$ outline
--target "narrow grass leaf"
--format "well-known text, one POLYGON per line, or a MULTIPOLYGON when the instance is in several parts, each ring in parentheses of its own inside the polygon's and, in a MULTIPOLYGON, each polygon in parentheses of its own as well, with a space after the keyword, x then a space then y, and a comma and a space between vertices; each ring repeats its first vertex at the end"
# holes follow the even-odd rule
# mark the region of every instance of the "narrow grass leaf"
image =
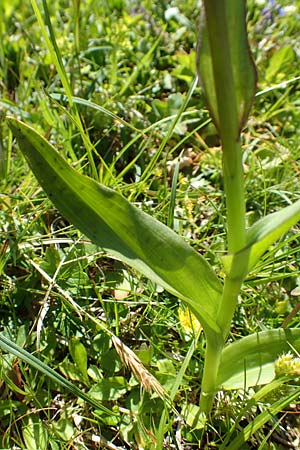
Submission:
MULTIPOLYGON (((249 423, 249 428, 245 427, 241 433, 234 439, 232 437, 238 427, 239 429, 239 422, 247 416, 255 407, 265 399, 274 397, 274 393, 279 391, 284 386, 287 381, 289 381, 289 377, 283 377, 279 378, 276 378, 270 383, 264 386, 257 390, 247 402, 244 407, 240 410, 238 416, 234 419, 236 419, 231 428, 229 432, 227 432, 225 438, 220 447, 220 450, 228 449, 229 442, 234 442, 234 446, 239 444, 240 445, 251 437, 251 432, 250 430, 254 423, 257 418, 258 420, 254 426, 255 431, 258 431, 261 425, 266 419, 265 415, 262 416, 260 415, 255 418, 254 421, 249 423), (243 435, 243 431, 247 428, 247 432, 243 435)), ((291 395, 295 395, 294 391, 291 395)), ((242 447, 234 447, 239 449, 242 447)), ((285 398, 281 400, 285 401, 285 398)))
POLYGON ((40 27, 40 29, 53 63, 61 80, 63 87, 68 99, 69 104, 73 111, 71 115, 79 131, 86 148, 89 162, 94 178, 97 179, 98 174, 94 160, 92 156, 93 147, 83 128, 75 103, 73 102, 72 89, 69 79, 64 66, 63 61, 55 36, 51 22, 47 1, 43 0, 42 1, 44 16, 42 15, 41 10, 40 1, 36 0, 31 0, 31 3, 40 27))
MULTIPOLYGON (((180 387, 183 382, 184 376, 189 366, 192 357, 197 347, 200 334, 200 329, 199 332, 195 333, 190 346, 182 363, 179 371, 177 374, 170 392, 170 400, 173 402, 180 387)), ((163 443, 165 435, 166 425, 168 417, 168 413, 166 407, 162 410, 162 413, 158 429, 156 431, 156 437, 157 441, 156 446, 156 450, 163 450, 163 443)))
POLYGON ((64 89, 67 94, 70 106, 73 106, 72 96, 72 92, 68 78, 62 59, 59 49, 57 45, 54 32, 51 23, 47 3, 43 0, 42 1, 44 13, 44 17, 42 16, 40 3, 36 0, 31 0, 32 7, 35 13, 37 20, 39 24, 42 35, 45 41, 46 45, 56 69, 60 77, 64 89))
POLYGON ((300 329, 274 329, 253 334, 245 337, 233 343, 226 346, 223 350, 218 374, 218 386, 227 389, 236 389, 243 388, 247 389, 250 387, 269 383, 275 376, 274 364, 276 360, 283 352, 287 352, 291 350, 291 346, 300 352, 300 329))
POLYGON ((18 358, 22 360, 30 365, 68 390, 76 396, 80 398, 94 407, 104 412, 109 415, 113 415, 114 413, 105 407, 99 402, 91 398, 77 387, 51 368, 46 364, 22 348, 6 337, 2 334, 0 334, 0 347, 5 351, 14 355, 18 358))
POLYGON ((251 437, 255 433, 261 429, 265 424, 277 414, 282 411, 292 403, 299 398, 300 393, 300 389, 298 388, 288 395, 269 406, 267 410, 264 411, 260 414, 241 431, 238 435, 228 446, 224 447, 227 450, 238 450, 242 448, 243 444, 247 442, 251 437))
POLYGON ((114 191, 81 174, 77 173, 43 137, 30 127, 15 119, 9 118, 9 125, 17 139, 20 147, 39 182, 49 197, 65 217, 96 244, 111 254, 139 271, 187 303, 203 325, 215 331, 219 331, 215 318, 221 295, 221 285, 217 277, 205 259, 201 256, 181 238, 166 226, 140 210, 114 191))
MULTIPOLYGON (((135 127, 129 122, 128 122, 119 116, 113 113, 106 108, 103 107, 90 101, 79 97, 73 96, 72 97, 72 101, 76 104, 98 111, 107 115, 117 122, 117 123, 121 123, 123 125, 140 134, 140 135, 144 135, 142 130, 140 130, 135 127)), ((57 101, 61 102, 65 102, 67 101, 67 97, 59 93, 54 93, 49 95, 49 97, 57 101)))
MULTIPOLYGON (((152 174, 155 167, 158 161, 166 147, 174 131, 177 124, 183 119, 185 111, 187 107, 195 89, 198 81, 198 77, 195 77, 194 81, 191 84, 187 93, 181 105, 178 110, 176 116, 175 114, 159 147, 155 153, 151 160, 145 169, 140 179, 145 182, 152 174)), ((145 131, 146 132, 150 131, 148 127, 145 131)), ((162 123, 164 122, 160 121, 156 124, 162 123)))
POLYGON ((168 227, 173 229, 174 225, 174 217, 176 201, 177 184, 179 175, 180 162, 179 158, 175 165, 172 180, 171 190, 170 197, 170 201, 168 211, 168 218, 167 223, 168 227))
POLYGON ((128 78, 123 87, 118 94, 118 98, 124 95, 128 89, 135 85, 136 80, 142 69, 145 67, 148 69, 151 64, 153 58, 153 54, 158 45, 163 37, 164 33, 164 29, 154 42, 148 51, 142 58, 138 64, 136 65, 131 74, 128 78))

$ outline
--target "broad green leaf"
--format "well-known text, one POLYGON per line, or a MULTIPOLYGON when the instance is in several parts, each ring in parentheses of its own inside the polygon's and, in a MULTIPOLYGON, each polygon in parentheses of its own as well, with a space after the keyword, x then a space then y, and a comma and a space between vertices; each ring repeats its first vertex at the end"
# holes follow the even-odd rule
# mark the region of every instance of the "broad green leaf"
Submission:
POLYGON ((207 424, 207 419, 205 415, 201 410, 199 406, 191 403, 187 403, 184 407, 181 413, 182 416, 186 423, 194 430, 200 429, 204 429, 207 424))
POLYGON ((71 418, 68 418, 66 413, 62 412, 60 419, 56 422, 53 423, 53 429, 55 430, 55 434, 59 436, 61 440, 66 441, 64 442, 69 442, 74 434, 74 425, 71 418))
POLYGON ((67 358, 66 358, 60 363, 59 367, 60 373, 66 378, 71 381, 77 382, 84 383, 87 385, 89 380, 85 379, 77 365, 72 362, 67 358))
POLYGON ((300 220, 300 200, 299 200, 292 205, 290 205, 279 211, 268 215, 255 223, 247 231, 247 246, 236 255, 228 255, 223 258, 223 262, 224 268, 227 274, 229 273, 232 267, 234 258, 238 256, 241 258, 248 258, 248 272, 253 269, 258 260, 272 244, 281 237, 294 225, 300 220))
POLYGON ((105 412, 107 414, 111 415, 115 414, 100 403, 86 394, 51 368, 46 364, 22 348, 6 337, 2 334, 0 334, 0 347, 5 351, 14 355, 18 358, 24 361, 68 390, 76 396, 95 407, 95 408, 105 412))
POLYGON ((292 205, 288 206, 277 212, 268 215, 255 223, 247 232, 247 243, 251 248, 249 262, 249 270, 251 270, 257 262, 262 254, 277 240, 281 237, 294 225, 300 220, 300 199, 292 205))
POLYGON ((276 360, 282 353, 290 351, 293 347, 296 351, 300 351, 300 329, 283 329, 281 328, 257 333, 244 337, 237 341, 226 346, 222 352, 221 362, 219 367, 218 378, 218 386, 227 389, 236 389, 243 388, 247 389, 250 387, 269 383, 275 377, 274 364, 276 360))
POLYGON ((121 376, 116 376, 114 377, 110 377, 101 380, 97 383, 93 385, 89 392, 89 395, 99 401, 109 401, 116 400, 124 396, 128 390, 127 382, 125 378, 121 376))
POLYGON ((252 103, 255 92, 256 78, 256 72, 249 49, 246 26, 246 0, 205 0, 204 4, 199 36, 197 65, 200 78, 212 117, 217 129, 222 133, 221 127, 226 126, 228 117, 222 117, 222 105, 226 109, 226 103, 234 102, 237 116, 236 135, 241 130, 247 119, 252 103))
POLYGON ((39 182, 49 197, 64 216, 92 241, 115 257, 128 264, 187 303, 200 320, 203 326, 219 331, 215 322, 215 318, 219 303, 222 289, 219 280, 207 262, 198 253, 173 231, 166 226, 145 213, 130 203, 118 193, 75 171, 45 139, 29 126, 15 119, 9 118, 8 123, 18 141, 20 147, 39 182))

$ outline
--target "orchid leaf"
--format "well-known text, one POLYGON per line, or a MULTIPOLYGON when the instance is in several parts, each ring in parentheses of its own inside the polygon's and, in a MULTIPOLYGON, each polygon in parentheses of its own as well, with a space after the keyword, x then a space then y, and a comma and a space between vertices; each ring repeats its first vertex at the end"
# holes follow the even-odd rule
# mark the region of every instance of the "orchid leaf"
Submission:
POLYGON ((294 349, 300 352, 300 329, 284 329, 280 328, 257 333, 244 337, 237 341, 228 345, 223 349, 218 374, 218 387, 225 389, 238 389, 243 388, 247 389, 253 386, 265 384, 271 382, 275 375, 275 361, 282 353, 286 353, 294 349))
MULTIPOLYGON (((249 228, 247 232, 247 246, 235 255, 227 255, 222 259, 225 271, 229 274, 233 265, 234 258, 248 258, 248 269, 247 273, 254 268, 255 265, 268 248, 277 240, 283 236, 288 230, 300 220, 300 199, 292 205, 290 205, 277 212, 268 215, 258 221, 249 228)), ((247 274, 238 274, 242 277, 247 274)))
POLYGON ((217 277, 205 259, 201 256, 179 236, 165 225, 140 210, 115 191, 75 171, 52 146, 37 132, 29 126, 11 117, 8 122, 18 142, 20 147, 37 179, 53 203, 68 220, 92 241, 111 255, 121 260, 186 302, 205 328, 219 333, 219 329, 215 322, 216 313, 221 297, 222 287, 217 277))
POLYGON ((221 131, 222 126, 227 123, 228 117, 222 117, 222 110, 223 104, 226 112, 226 103, 234 102, 237 116, 236 131, 237 136, 247 120, 255 93, 256 79, 256 70, 249 49, 245 19, 246 13, 246 0, 209 0, 203 9, 198 44, 198 60, 197 65, 200 79, 213 120, 218 130, 221 131))
POLYGON ((258 221, 249 228, 247 232, 247 240, 248 246, 251 246, 249 261, 249 270, 251 270, 265 251, 277 240, 283 236, 286 232, 300 220, 300 199, 297 202, 284 208, 277 212, 270 214, 258 221))

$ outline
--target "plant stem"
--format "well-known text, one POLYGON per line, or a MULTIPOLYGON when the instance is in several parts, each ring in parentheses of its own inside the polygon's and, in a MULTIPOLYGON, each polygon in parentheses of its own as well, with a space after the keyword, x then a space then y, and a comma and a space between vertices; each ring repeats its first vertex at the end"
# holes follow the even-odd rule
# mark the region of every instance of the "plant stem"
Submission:
POLYGON ((244 253, 239 255, 238 252, 246 246, 245 213, 244 186, 242 163, 242 153, 239 141, 225 147, 223 143, 223 169, 226 198, 227 216, 227 224, 228 252, 235 255, 230 272, 225 279, 222 300, 220 303, 217 318, 217 323, 223 333, 224 342, 227 337, 230 329, 230 325, 233 317, 242 283, 248 267, 248 256, 244 253))
POLYGON ((242 155, 240 141, 240 121, 236 95, 236 90, 231 59, 230 44, 227 15, 227 0, 204 0, 208 36, 212 58, 215 88, 218 107, 218 126, 223 148, 223 165, 227 212, 228 220, 228 249, 229 253, 234 253, 241 249, 245 244, 245 225, 244 221, 245 213, 244 190, 242 163, 242 155))
MULTIPOLYGON (((228 0, 204 0, 206 26, 211 56, 217 107, 216 125, 218 127, 223 149, 223 170, 225 193, 226 197, 228 250, 229 254, 235 254, 244 247, 246 243, 244 186, 241 147, 240 140, 240 130, 241 124, 239 107, 237 99, 233 67, 231 59, 231 48, 229 36, 229 24, 227 12, 228 0)), ((200 407, 207 416, 211 410, 215 392, 218 387, 218 372, 223 348, 230 329, 231 322, 237 302, 239 292, 247 266, 247 259, 244 254, 234 259, 230 272, 226 278, 222 297, 216 319, 218 326, 223 332, 211 335, 206 333, 207 343, 200 401, 200 407)))
POLYGON ((218 372, 221 359, 222 351, 229 333, 232 319, 236 306, 238 297, 248 263, 248 259, 247 255, 244 251, 243 253, 236 255, 229 274, 225 279, 222 298, 216 320, 217 324, 221 331, 220 335, 213 332, 211 336, 206 330, 206 346, 205 361, 202 380, 202 387, 200 401, 200 409, 208 416, 212 407, 214 395, 218 387, 218 372))
POLYGON ((222 331, 224 342, 228 336, 230 329, 231 323, 237 303, 238 297, 243 280, 242 278, 235 279, 228 276, 225 279, 223 291, 223 295, 218 314, 217 318, 217 322, 219 326, 222 331))
POLYGON ((227 227, 228 249, 228 253, 236 253, 244 247, 246 243, 245 214, 244 184, 243 175, 241 146, 239 140, 234 142, 223 142, 223 168, 224 184, 226 197, 227 219, 227 227))
POLYGON ((206 346, 205 361, 203 373, 201 390, 200 403, 200 408, 203 413, 208 416, 211 410, 216 389, 217 385, 217 380, 218 370, 220 362, 222 350, 224 345, 224 341, 221 334, 209 336, 207 333, 206 338, 206 346))

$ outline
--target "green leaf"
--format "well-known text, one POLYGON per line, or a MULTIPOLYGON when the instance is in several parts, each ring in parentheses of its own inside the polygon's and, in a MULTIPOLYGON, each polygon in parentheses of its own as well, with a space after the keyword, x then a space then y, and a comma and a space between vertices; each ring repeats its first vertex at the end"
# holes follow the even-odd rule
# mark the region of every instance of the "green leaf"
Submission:
POLYGON ((265 81, 268 86, 274 82, 278 82, 286 78, 286 72, 293 63, 295 59, 295 53, 292 46, 287 46, 279 49, 274 53, 270 59, 269 64, 266 70, 265 77, 264 76, 265 81))
POLYGON ((35 449, 44 450, 48 450, 48 433, 46 428, 42 421, 41 421, 37 415, 32 414, 24 419, 22 427, 22 432, 24 441, 26 445, 26 449, 31 450, 37 450, 35 449))
POLYGON ((247 243, 251 248, 248 269, 251 270, 264 252, 277 240, 281 237, 294 225, 300 220, 300 199, 292 205, 290 205, 277 212, 270 214, 253 224, 247 232, 247 243))
POLYGON ((275 377, 274 364, 276 360, 282 353, 290 351, 293 347, 296 351, 300 351, 300 329, 275 329, 257 333, 244 337, 237 341, 228 345, 223 349, 218 374, 218 386, 227 389, 236 389, 243 388, 247 389, 253 386, 269 383, 275 377))
POLYGON ((204 429, 207 423, 207 419, 205 415, 201 411, 200 407, 198 405, 192 404, 189 403, 184 406, 181 414, 186 423, 194 430, 200 429, 204 429))
POLYGON ((82 374, 77 365, 72 362, 67 358, 66 358, 59 364, 59 368, 60 372, 66 379, 77 382, 77 381, 82 383, 83 381, 87 386, 88 384, 88 380, 84 378, 82 374))
POLYGON ((0 347, 5 351, 14 355, 38 370, 68 390, 76 396, 95 407, 95 408, 103 411, 107 414, 115 414, 97 401, 91 398, 73 384, 67 380, 51 368, 46 364, 22 348, 6 337, 2 334, 0 334, 0 347))
POLYGON ((69 344, 69 349, 73 360, 77 366, 81 373, 85 381, 88 380, 87 369, 87 353, 86 349, 79 339, 74 337, 70 339, 69 344))
POLYGON ((300 389, 293 389, 292 392, 270 405, 262 412, 257 416, 245 427, 243 427, 242 431, 232 440, 230 442, 228 446, 222 445, 220 448, 220 450, 239 450, 244 449, 243 444, 246 442, 269 421, 273 421, 277 414, 283 411, 287 408, 293 403, 299 399, 300 389))
POLYGON ((116 376, 114 377, 110 377, 103 379, 92 387, 89 392, 89 395, 99 401, 111 401, 116 400, 124 396, 128 390, 127 382, 125 378, 120 376, 116 376))
MULTIPOLYGON (((282 236, 294 225, 300 220, 300 199, 292 205, 290 205, 279 211, 268 215, 255 223, 247 231, 247 246, 235 255, 227 255, 222 258, 224 268, 227 274, 229 274, 233 265, 234 258, 248 258, 248 268, 247 273, 253 268, 260 258, 271 245, 282 236)), ((237 274, 240 276, 245 276, 246 274, 237 274)))
MULTIPOLYGON (((88 100, 78 97, 72 97, 72 101, 76 104, 90 108, 95 110, 103 114, 104 115, 108 116, 117 122, 121 123, 122 125, 127 127, 140 134, 142 134, 142 131, 133 126, 130 122, 127 122, 122 118, 113 113, 107 109, 88 100)), ((61 94, 55 94, 55 93, 50 95, 50 98, 61 102, 65 102, 68 100, 66 96, 64 96, 61 94)), ((0 102, 0 107, 1 105, 1 100, 0 102)))
POLYGON ((21 407, 25 404, 20 401, 15 400, 11 400, 1 399, 0 402, 0 420, 2 420, 2 418, 6 416, 11 415, 12 410, 17 410, 18 408, 20 412, 21 411, 21 407))
POLYGON ((53 428, 55 432, 55 434, 59 436, 63 441, 68 442, 72 439, 72 437, 74 434, 74 426, 71 419, 68 418, 65 413, 62 413, 62 417, 56 422, 53 423, 53 428))
POLYGON ((44 138, 29 126, 15 119, 9 118, 8 123, 18 141, 20 147, 39 182, 49 197, 64 216, 92 241, 115 257, 128 264, 187 303, 200 320, 203 326, 218 332, 218 327, 215 322, 215 318, 221 296, 222 287, 217 277, 207 262, 199 254, 174 232, 166 226, 140 210, 114 191, 81 174, 77 173, 44 138))
POLYGON ((238 120, 236 134, 241 130, 247 120, 255 92, 256 80, 256 70, 249 49, 246 26, 246 0, 205 0, 200 28, 198 47, 198 59, 197 63, 199 75, 213 120, 218 130, 222 133, 221 129, 227 123, 228 117, 222 117, 222 102, 226 111, 226 103, 234 102, 238 120))

